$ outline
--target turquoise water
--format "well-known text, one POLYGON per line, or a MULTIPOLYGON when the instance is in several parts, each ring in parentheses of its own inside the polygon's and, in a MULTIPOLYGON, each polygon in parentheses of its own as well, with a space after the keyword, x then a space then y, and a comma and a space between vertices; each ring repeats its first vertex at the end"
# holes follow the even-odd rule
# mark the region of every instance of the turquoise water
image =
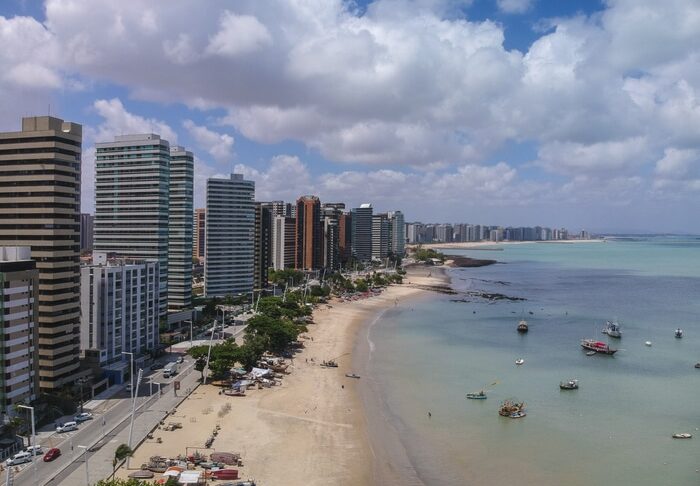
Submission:
POLYGON ((481 290, 526 298, 526 302, 487 302, 464 295, 450 296, 436 294, 390 309, 369 331, 373 347, 369 378, 377 381, 392 422, 420 478, 428 485, 499 485, 503 484, 574 485, 596 482, 644 485, 700 485, 700 371, 692 367, 700 358, 700 239, 656 238, 643 241, 620 241, 604 243, 502 245, 503 251, 448 250, 478 258, 493 258, 505 263, 482 268, 450 270, 453 285, 458 291, 481 290), (623 339, 610 341, 621 350, 615 357, 586 356, 579 346, 580 338, 606 338, 600 332, 606 319, 618 318, 623 327, 623 339), (528 416, 517 421, 497 416, 500 400, 513 397, 526 401, 528 416), (570 378, 580 379, 579 391, 559 391, 559 381, 570 378), (489 399, 481 401, 465 400, 464 393, 489 388, 489 399), (529 320, 530 332, 521 336, 514 330, 522 314, 529 320), (672 440, 673 432, 691 432, 696 436, 690 440, 672 440), (673 330, 680 325, 685 331, 685 338, 675 340, 673 330), (525 359, 524 366, 514 366, 517 358, 525 359))

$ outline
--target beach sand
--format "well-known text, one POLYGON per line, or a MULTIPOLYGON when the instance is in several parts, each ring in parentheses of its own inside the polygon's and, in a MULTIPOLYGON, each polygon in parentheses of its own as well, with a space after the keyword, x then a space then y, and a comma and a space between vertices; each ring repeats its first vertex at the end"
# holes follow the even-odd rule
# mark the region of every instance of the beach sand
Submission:
MULTIPOLYGON (((266 486, 398 484, 408 467, 397 439, 372 433, 372 442, 368 433, 368 424, 381 430, 381 416, 373 406, 369 410, 371 417, 365 416, 365 406, 358 389, 371 390, 362 380, 345 377, 345 373, 360 371, 367 356, 367 347, 362 342, 353 356, 357 338, 385 309, 404 304, 405 300, 426 292, 425 286, 446 284, 442 268, 417 266, 410 269, 402 285, 393 285, 377 296, 350 302, 333 301, 330 306, 321 305, 314 311, 314 322, 305 335, 305 349, 296 355, 281 386, 258 390, 249 390, 244 398, 219 395, 219 388, 211 385, 200 385, 166 421, 182 422, 183 428, 175 431, 156 430, 153 440, 146 440, 136 451, 131 461, 132 467, 137 467, 154 455, 173 457, 186 452, 184 448, 201 447, 217 424, 221 429, 213 445, 213 450, 241 453, 244 465, 239 468, 240 478, 253 478, 266 486), (322 360, 336 359, 340 367, 327 369, 318 365, 322 360), (232 404, 229 412, 224 411, 225 404, 232 404), (164 443, 155 442, 159 436, 164 443)), ((130 472, 122 469, 118 475, 124 477, 130 472)))

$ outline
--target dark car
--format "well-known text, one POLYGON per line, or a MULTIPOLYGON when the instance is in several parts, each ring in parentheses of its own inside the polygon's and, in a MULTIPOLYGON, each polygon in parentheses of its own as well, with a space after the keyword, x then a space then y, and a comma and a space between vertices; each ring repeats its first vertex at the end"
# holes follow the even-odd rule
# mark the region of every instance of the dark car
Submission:
POLYGON ((61 452, 59 448, 50 448, 46 453, 43 458, 43 462, 48 462, 52 461, 61 455, 61 452))
POLYGON ((150 366, 151 371, 152 370, 156 370, 161 368, 161 364, 157 363, 155 363, 150 366))

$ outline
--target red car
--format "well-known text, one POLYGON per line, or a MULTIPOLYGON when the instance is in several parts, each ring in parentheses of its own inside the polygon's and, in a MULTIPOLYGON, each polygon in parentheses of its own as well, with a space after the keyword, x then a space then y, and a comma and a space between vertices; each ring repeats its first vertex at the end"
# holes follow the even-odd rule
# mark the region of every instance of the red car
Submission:
POLYGON ((43 457, 43 462, 48 462, 52 461, 62 454, 59 448, 50 448, 43 457))

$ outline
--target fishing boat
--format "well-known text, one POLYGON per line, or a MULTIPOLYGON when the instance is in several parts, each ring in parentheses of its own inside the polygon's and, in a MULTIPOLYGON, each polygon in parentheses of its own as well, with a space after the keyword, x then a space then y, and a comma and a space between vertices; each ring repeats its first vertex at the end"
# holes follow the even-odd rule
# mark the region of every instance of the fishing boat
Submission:
POLYGON ((586 355, 588 356, 592 356, 596 354, 598 354, 594 351, 590 351, 586 352, 586 355))
POLYGON ((677 328, 675 331, 675 337, 680 339, 681 338, 683 337, 683 330, 681 328, 677 328))
POLYGON ((697 369, 700 369, 700 362, 696 363, 694 367, 697 369))
POLYGON ((322 367, 332 367, 337 368, 338 366, 338 364, 333 360, 324 361, 319 365, 322 367))
POLYGON ((518 359, 516 359, 515 362, 516 365, 520 365, 524 364, 524 359, 520 358, 518 359))
POLYGON ((520 418, 525 416, 525 402, 518 402, 514 400, 507 399, 502 402, 498 413, 502 416, 512 418, 520 418))
POLYGON ((677 439, 688 439, 692 438, 692 435, 689 433, 676 433, 672 435, 672 438, 677 439))
POLYGON ((569 380, 560 382, 560 389, 565 390, 570 390, 577 389, 579 388, 578 381, 577 379, 571 379, 569 380))
POLYGON ((150 479, 154 477, 154 472, 149 470, 139 470, 129 474, 128 478, 139 479, 150 479))
POLYGON ((345 376, 351 378, 359 379, 360 377, 361 376, 354 373, 346 373, 345 376))
POLYGON ((652 342, 650 341, 646 341, 645 344, 647 347, 651 347, 652 346, 652 342))
POLYGON ((622 333, 621 332, 620 324, 616 321, 607 321, 605 327, 602 332, 610 337, 617 338, 621 338, 622 333))
POLYGON ((600 354, 613 355, 617 352, 617 349, 611 348, 606 343, 592 339, 583 339, 581 342, 581 347, 589 351, 593 351, 600 354))
POLYGON ((528 324, 526 320, 525 319, 521 319, 518 324, 517 329, 518 332, 521 333, 527 333, 528 331, 528 324))
POLYGON ((475 399, 482 400, 487 398, 487 396, 483 389, 477 393, 467 393, 466 396, 467 399, 475 399))

